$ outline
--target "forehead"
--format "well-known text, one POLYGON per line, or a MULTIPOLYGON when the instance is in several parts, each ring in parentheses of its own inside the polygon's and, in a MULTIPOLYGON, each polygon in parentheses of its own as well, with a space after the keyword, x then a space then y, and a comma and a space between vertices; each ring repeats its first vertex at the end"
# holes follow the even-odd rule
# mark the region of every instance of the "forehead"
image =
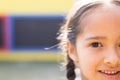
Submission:
POLYGON ((91 26, 97 26, 94 28, 98 28, 96 29, 104 27, 104 29, 107 28, 108 30, 109 26, 113 26, 117 28, 118 26, 120 30, 120 6, 112 5, 104 5, 102 6, 101 6, 88 13, 87 15, 83 17, 81 21, 81 25, 84 29, 82 30, 88 29, 93 27, 91 26))

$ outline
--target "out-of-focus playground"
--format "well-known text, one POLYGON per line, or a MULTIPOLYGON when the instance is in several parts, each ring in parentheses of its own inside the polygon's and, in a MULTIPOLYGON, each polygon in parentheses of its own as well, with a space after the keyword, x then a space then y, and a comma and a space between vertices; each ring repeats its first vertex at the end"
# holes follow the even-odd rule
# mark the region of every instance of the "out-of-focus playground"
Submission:
POLYGON ((61 64, 64 60, 64 56, 61 54, 63 54, 57 47, 58 41, 56 40, 57 34, 58 31, 63 22, 63 20, 74 2, 74 0, 0 0, 0 50, 0 80, 65 80, 65 71, 61 64))

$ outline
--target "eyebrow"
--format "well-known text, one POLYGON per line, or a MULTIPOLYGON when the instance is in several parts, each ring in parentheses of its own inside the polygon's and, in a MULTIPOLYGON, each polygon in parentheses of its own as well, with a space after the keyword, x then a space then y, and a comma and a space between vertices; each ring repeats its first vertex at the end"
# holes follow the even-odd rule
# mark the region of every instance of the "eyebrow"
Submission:
POLYGON ((89 37, 84 40, 97 40, 106 39, 106 37, 102 36, 92 36, 94 37, 89 37))

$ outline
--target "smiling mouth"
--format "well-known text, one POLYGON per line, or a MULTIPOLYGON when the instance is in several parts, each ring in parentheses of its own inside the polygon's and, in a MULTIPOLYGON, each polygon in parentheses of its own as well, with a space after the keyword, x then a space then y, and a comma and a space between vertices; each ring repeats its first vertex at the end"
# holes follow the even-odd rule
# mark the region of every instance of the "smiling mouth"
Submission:
POLYGON ((97 71, 105 75, 111 76, 115 76, 120 74, 120 71, 115 71, 103 70, 101 70, 97 71))
POLYGON ((113 71, 103 70, 99 70, 100 73, 107 75, 111 75, 112 77, 112 75, 116 75, 120 73, 120 71, 113 71))

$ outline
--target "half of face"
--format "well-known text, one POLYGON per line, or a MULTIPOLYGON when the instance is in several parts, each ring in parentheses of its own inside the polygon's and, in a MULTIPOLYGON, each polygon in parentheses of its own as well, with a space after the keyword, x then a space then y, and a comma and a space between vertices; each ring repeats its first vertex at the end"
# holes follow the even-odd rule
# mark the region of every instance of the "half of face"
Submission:
POLYGON ((108 6, 104 5, 104 6, 97 8, 91 13, 84 17, 81 22, 83 24, 79 25, 84 27, 83 33, 79 34, 78 35, 76 39, 76 43, 74 46, 68 41, 67 47, 68 49, 69 56, 76 62, 78 62, 79 67, 80 67, 83 80, 120 80, 120 8, 119 6, 111 5, 108 6))

